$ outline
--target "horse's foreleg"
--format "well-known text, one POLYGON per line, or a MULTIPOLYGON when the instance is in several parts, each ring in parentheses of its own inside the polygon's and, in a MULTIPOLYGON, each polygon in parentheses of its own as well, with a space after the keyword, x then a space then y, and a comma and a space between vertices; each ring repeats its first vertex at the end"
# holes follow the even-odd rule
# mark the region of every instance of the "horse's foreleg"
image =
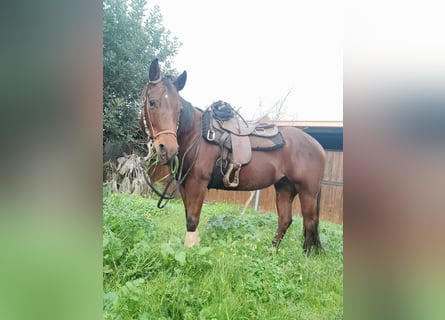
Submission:
POLYGON ((289 185, 284 185, 280 183, 275 184, 276 194, 276 203, 278 214, 278 224, 276 236, 272 242, 273 245, 277 250, 282 239, 292 222, 292 203, 295 197, 296 193, 295 189, 289 185))
POLYGON ((319 219, 317 210, 317 194, 314 195, 305 193, 300 193, 299 196, 300 200, 303 219, 303 225, 304 241, 303 248, 305 252, 309 255, 311 250, 311 247, 314 246, 318 249, 322 249, 321 244, 319 238, 318 227, 319 219))
POLYGON ((203 187, 199 184, 195 183, 192 181, 187 181, 185 185, 181 185, 180 190, 181 195, 184 203, 186 220, 186 230, 187 230, 184 242, 185 247, 191 247, 195 245, 199 245, 200 239, 199 234, 197 229, 199 222, 202 206, 205 196, 205 187, 203 187))

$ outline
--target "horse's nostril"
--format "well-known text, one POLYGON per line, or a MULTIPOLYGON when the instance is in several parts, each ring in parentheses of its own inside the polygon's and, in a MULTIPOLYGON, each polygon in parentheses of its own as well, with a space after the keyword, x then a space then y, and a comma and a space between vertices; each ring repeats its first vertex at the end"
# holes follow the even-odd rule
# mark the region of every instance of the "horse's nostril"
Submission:
POLYGON ((159 144, 159 147, 162 151, 164 149, 164 145, 163 144, 159 144))

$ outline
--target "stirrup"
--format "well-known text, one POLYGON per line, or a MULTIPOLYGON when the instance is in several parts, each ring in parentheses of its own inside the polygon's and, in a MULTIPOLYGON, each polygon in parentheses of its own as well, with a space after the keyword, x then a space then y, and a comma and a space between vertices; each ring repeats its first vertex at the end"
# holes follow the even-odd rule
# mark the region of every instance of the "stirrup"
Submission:
POLYGON ((241 168, 241 164, 237 163, 230 163, 227 171, 223 178, 223 182, 225 187, 232 188, 237 187, 239 184, 239 173, 241 168), (234 174, 234 177, 232 182, 230 182, 230 176, 235 166, 236 166, 236 170, 234 174))

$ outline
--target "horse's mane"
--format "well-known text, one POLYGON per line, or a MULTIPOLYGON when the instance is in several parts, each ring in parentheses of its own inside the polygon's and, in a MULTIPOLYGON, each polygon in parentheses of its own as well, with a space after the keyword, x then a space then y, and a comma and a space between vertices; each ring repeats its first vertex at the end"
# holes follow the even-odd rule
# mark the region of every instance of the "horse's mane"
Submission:
MULTIPOLYGON (((194 121, 194 113, 192 104, 184 99, 179 95, 180 103, 184 106, 181 110, 178 129, 178 134, 184 133, 191 129, 193 125, 194 121)), ((170 75, 166 75, 161 79, 169 92, 173 88, 172 84, 175 79, 176 78, 170 75)))
POLYGON ((183 105, 183 109, 181 111, 179 125, 178 130, 178 134, 186 132, 192 128, 194 121, 194 108, 192 104, 184 99, 180 96, 179 96, 181 104, 183 105))

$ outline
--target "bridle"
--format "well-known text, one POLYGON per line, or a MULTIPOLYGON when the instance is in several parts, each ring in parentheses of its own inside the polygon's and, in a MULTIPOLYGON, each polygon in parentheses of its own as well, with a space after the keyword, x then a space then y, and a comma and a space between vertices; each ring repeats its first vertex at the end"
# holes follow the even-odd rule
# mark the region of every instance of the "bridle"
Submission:
MULTIPOLYGON (((175 194, 190 172, 197 160, 199 152, 200 146, 199 142, 201 137, 202 127, 192 143, 183 154, 179 169, 177 173, 179 178, 174 178, 176 174, 173 170, 172 166, 170 166, 170 173, 163 192, 158 191, 150 181, 145 171, 144 172, 144 177, 147 183, 151 188, 160 198, 157 204, 157 208, 164 208, 169 200, 173 199, 175 194), (183 166, 186 157, 192 149, 192 148, 196 146, 195 152, 192 163, 186 171, 183 175, 183 166), (171 184, 175 179, 177 180, 176 186, 170 194, 166 193, 171 184), (166 201, 162 203, 165 199, 166 201)), ((178 116, 176 131, 170 130, 165 130, 155 133, 153 125, 148 110, 148 84, 158 84, 162 79, 161 77, 158 79, 153 81, 149 80, 145 94, 145 103, 142 112, 142 117, 145 132, 149 138, 154 142, 156 138, 163 134, 172 134, 177 140, 177 133, 180 122, 180 117, 181 111, 178 116), (150 126, 153 136, 150 135, 147 124, 147 119, 150 126)))
POLYGON ((152 81, 148 82, 144 97, 145 99, 144 107, 142 109, 142 118, 144 126, 144 130, 148 137, 153 141, 155 141, 160 135, 165 134, 170 134, 177 138, 177 132, 179 125, 179 117, 178 115, 176 131, 170 130, 164 130, 157 132, 154 129, 153 125, 148 108, 149 99, 148 98, 148 85, 151 84, 155 84, 159 83, 162 79, 161 76, 159 79, 152 81), (147 125, 147 121, 148 121, 151 131, 153 134, 153 136, 151 135, 147 125))

